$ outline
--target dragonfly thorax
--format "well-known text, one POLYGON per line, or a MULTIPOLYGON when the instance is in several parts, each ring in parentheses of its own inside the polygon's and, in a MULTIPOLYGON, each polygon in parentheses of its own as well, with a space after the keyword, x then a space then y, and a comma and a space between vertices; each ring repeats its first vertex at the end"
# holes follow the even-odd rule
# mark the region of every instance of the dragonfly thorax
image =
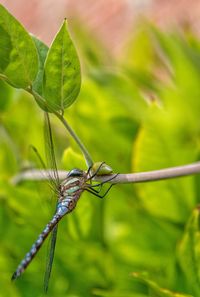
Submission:
POLYGON ((60 188, 60 193, 59 202, 57 208, 57 213, 62 216, 70 212, 74 209, 79 198, 84 189, 84 187, 86 180, 86 175, 83 171, 79 170, 80 176, 77 175, 78 172, 73 171, 71 175, 68 175, 66 179, 61 183, 60 188))
POLYGON ((61 196, 60 200, 61 200, 68 196, 72 196, 77 200, 82 192, 85 188, 87 178, 87 174, 83 171, 78 169, 74 169, 70 171, 66 179, 61 183, 60 188, 60 196, 61 196))
POLYGON ((80 183, 79 178, 74 177, 72 178, 68 178, 62 182, 62 185, 61 183, 60 188, 61 196, 63 196, 63 197, 72 195, 77 192, 76 191, 80 189, 80 183))

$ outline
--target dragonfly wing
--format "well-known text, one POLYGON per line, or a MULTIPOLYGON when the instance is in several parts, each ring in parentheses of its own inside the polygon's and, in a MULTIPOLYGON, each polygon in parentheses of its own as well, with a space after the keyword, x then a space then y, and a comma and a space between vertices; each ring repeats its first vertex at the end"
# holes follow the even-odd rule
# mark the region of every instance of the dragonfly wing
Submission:
POLYGON ((47 162, 47 166, 52 169, 52 175, 51 180, 53 181, 54 185, 54 187, 58 189, 60 184, 60 182, 58 174, 57 165, 55 157, 55 153, 53 139, 52 131, 50 121, 49 114, 46 112, 45 111, 44 118, 45 116, 44 126, 44 130, 45 146, 45 150, 47 162))
POLYGON ((44 278, 44 292, 47 293, 48 289, 49 282, 51 274, 53 262, 55 249, 56 245, 57 233, 58 229, 58 225, 56 225, 52 231, 51 236, 50 243, 50 247, 48 252, 47 259, 46 268, 44 278))
MULTIPOLYGON (((55 153, 51 125, 49 115, 46 111, 44 117, 44 131, 45 147, 45 151, 47 163, 47 166, 52 169, 51 179, 51 183, 54 188, 54 193, 56 193, 57 197, 57 201, 55 201, 55 205, 56 204, 58 203, 59 195, 60 180, 59 179, 57 169, 57 165, 55 157, 55 153)), ((58 226, 56 225, 52 231, 51 235, 50 244, 48 252, 46 265, 46 269, 44 277, 44 291, 47 292, 52 269, 53 262, 56 243, 58 226)))
POLYGON ((48 179, 48 184, 53 193, 56 193, 57 195, 57 180, 55 183, 54 177, 52 175, 52 170, 48 169, 42 157, 35 146, 31 145, 30 144, 31 160, 33 159, 34 163, 36 163, 36 164, 38 168, 42 168, 40 172, 41 176, 45 178, 44 179, 45 181, 47 177, 48 179), (44 173, 43 171, 44 169, 44 173))

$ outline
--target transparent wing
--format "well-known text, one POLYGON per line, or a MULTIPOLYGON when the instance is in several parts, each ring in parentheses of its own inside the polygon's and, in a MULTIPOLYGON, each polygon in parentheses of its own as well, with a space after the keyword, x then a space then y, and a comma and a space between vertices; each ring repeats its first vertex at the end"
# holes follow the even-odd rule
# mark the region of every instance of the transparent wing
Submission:
MULTIPOLYGON (((60 182, 57 170, 57 166, 55 156, 55 155, 52 132, 49 115, 48 113, 45 113, 44 117, 45 117, 44 133, 45 145, 45 150, 47 162, 47 166, 51 169, 51 183, 54 188, 54 193, 57 193, 57 197, 56 206, 57 206, 59 196, 59 192, 60 182)), ((49 247, 47 258, 46 269, 44 279, 44 291, 47 292, 52 269, 53 262, 56 243, 58 226, 57 227, 56 225, 51 234, 51 241, 49 247)))
POLYGON ((48 178, 48 182, 49 186, 54 193, 57 194, 58 191, 57 186, 57 181, 56 184, 53 175, 52 177, 52 172, 49 170, 48 169, 42 157, 38 151, 37 148, 32 145, 30 145, 30 149, 34 154, 37 160, 36 162, 38 167, 44 169, 46 173, 42 174, 42 169, 41 171, 41 175, 45 177, 46 180, 46 175, 48 178))
POLYGON ((58 226, 59 225, 56 225, 53 230, 51 234, 51 238, 50 245, 48 252, 47 258, 46 267, 44 278, 44 292, 47 293, 48 289, 49 282, 51 274, 52 267, 53 263, 55 249, 57 236, 58 226))
POLYGON ((51 181, 57 191, 59 188, 60 182, 57 170, 57 166, 56 162, 55 155, 53 140, 52 132, 49 115, 50 114, 46 113, 44 115, 44 133, 45 147, 45 151, 47 163, 47 167, 51 169, 51 181))

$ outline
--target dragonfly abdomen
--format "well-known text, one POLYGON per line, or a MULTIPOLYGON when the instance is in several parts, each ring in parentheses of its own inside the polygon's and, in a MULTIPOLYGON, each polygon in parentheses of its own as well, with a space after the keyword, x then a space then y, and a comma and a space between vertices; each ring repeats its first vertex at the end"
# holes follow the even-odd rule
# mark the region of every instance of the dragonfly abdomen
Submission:
POLYGON ((20 276, 29 264, 33 259, 37 253, 44 242, 48 235, 57 224, 62 217, 60 214, 56 213, 53 217, 51 221, 47 224, 42 232, 38 237, 34 244, 32 246, 29 252, 26 254, 24 258, 21 262, 12 276, 12 278, 10 279, 14 280, 20 276))
POLYGON ((76 197, 71 196, 67 196, 64 198, 60 199, 60 200, 57 206, 57 210, 56 213, 60 215, 62 217, 66 214, 70 212, 75 208, 77 200, 76 197))
POLYGON ((59 202, 57 206, 56 212, 51 221, 47 224, 42 232, 38 237, 38 238, 32 246, 30 250, 25 256, 24 258, 19 265, 17 269, 14 273, 11 279, 14 280, 20 276, 29 264, 33 259, 41 247, 45 240, 49 234, 58 223, 64 215, 70 212, 75 208, 77 200, 78 199, 80 195, 77 195, 73 196, 66 196, 65 198, 61 197, 59 202))

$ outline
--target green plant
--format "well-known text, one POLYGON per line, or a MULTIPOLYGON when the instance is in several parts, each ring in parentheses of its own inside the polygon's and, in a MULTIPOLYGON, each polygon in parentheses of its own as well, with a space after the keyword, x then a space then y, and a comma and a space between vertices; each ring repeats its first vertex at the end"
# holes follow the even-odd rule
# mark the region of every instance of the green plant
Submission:
POLYGON ((88 167, 93 164, 92 160, 88 152, 78 137, 63 117, 64 110, 74 102, 79 94, 81 81, 80 66, 79 60, 75 49, 67 31, 67 24, 66 19, 63 23, 52 44, 50 49, 37 38, 29 35, 19 22, 10 15, 5 8, 1 4, 1 35, 2 39, 1 50, 1 63, 0 67, 1 73, 0 77, 9 84, 14 87, 23 89, 33 95, 36 101, 43 110, 54 113, 63 123, 68 131, 78 144, 84 154, 88 167))
MULTIPOLYGON (((34 143, 43 152, 41 137, 42 116, 38 108, 26 93, 32 94, 41 109, 55 114, 68 130, 82 149, 89 166, 93 163, 89 153, 70 129, 72 125, 82 137, 97 160, 105 156, 116 172, 145 171, 195 162, 199 159, 199 137, 200 133, 199 118, 199 66, 200 50, 199 41, 189 32, 184 38, 178 35, 168 35, 148 26, 148 31, 142 29, 135 38, 124 60, 116 63, 113 68, 121 71, 110 71, 93 63, 84 77, 79 102, 67 111, 67 117, 71 125, 69 126, 63 116, 63 109, 73 102, 78 94, 80 85, 80 74, 79 63, 65 26, 64 22, 50 50, 39 40, 30 36, 4 8, 0 5, 0 42, 1 102, 0 159, 1 169, 0 176, 1 230, 0 260, 2 273, 2 296, 34 296, 41 296, 41 262, 46 251, 41 251, 28 272, 17 283, 10 285, 9 279, 17 260, 28 248, 35 236, 49 219, 48 203, 47 199, 50 194, 45 184, 40 182, 37 186, 42 197, 38 200, 34 182, 30 182, 14 187, 8 180, 19 171, 22 160, 27 160, 27 144, 34 143), (55 52, 64 39, 73 49, 65 59, 66 75, 75 75, 68 85, 60 86, 57 77, 61 70, 55 52), (27 93, 12 90, 5 82, 17 88, 24 89, 27 93), (141 92, 147 96, 153 94, 154 100, 144 100, 141 92), (157 79, 158 69, 164 75, 164 80, 157 79), (66 99, 57 96, 62 88, 66 99), (75 71, 71 69, 69 65, 74 65, 75 71)), ((155 183, 114 188, 108 199, 100 201, 84 194, 75 213, 61 224, 55 268, 50 289, 50 296, 118 296, 152 297, 199 296, 199 207, 199 176, 182 179, 162 181, 155 183)), ((80 165, 83 159, 75 152, 76 148, 54 119, 53 125, 58 146, 58 154, 61 160, 60 164, 64 169, 80 165), (71 143, 73 150, 65 149, 71 143)), ((92 54, 99 55, 97 48, 92 54)))

